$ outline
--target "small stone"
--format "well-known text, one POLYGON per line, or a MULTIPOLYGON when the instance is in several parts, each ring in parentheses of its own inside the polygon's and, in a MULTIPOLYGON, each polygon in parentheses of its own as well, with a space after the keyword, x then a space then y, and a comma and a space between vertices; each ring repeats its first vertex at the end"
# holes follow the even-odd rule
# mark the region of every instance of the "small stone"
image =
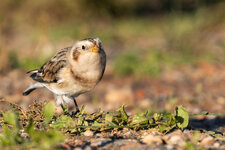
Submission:
POLYGON ((95 147, 96 147, 100 146, 103 142, 103 140, 94 140, 96 141, 92 141, 90 146, 95 147))
POLYGON ((187 134, 191 132, 190 130, 186 129, 182 132, 185 134, 187 134))
POLYGON ((84 132, 84 136, 93 136, 94 134, 92 131, 88 130, 84 132))
POLYGON ((75 147, 77 148, 74 148, 74 150, 81 150, 83 149, 79 147, 75 147))
POLYGON ((169 150, 175 148, 171 145, 166 145, 166 148, 169 149, 169 150))
POLYGON ((142 142, 148 145, 159 145, 163 143, 162 138, 159 136, 154 136, 150 134, 142 137, 142 142))
POLYGON ((200 145, 204 146, 205 145, 209 145, 213 143, 215 141, 213 137, 209 136, 205 138, 200 142, 200 145))
POLYGON ((98 137, 102 137, 104 136, 100 133, 96 133, 95 136, 98 137))
POLYGON ((91 141, 91 145, 89 146, 93 147, 97 147, 105 144, 106 143, 111 142, 109 141, 113 141, 110 139, 101 138, 99 139, 93 139, 95 140, 91 141))
POLYGON ((87 146, 83 149, 86 150, 91 150, 93 149, 89 146, 87 146))
POLYGON ((172 136, 165 142, 169 145, 175 145, 184 146, 185 144, 184 140, 179 136, 178 135, 174 135, 172 136))
POLYGON ((219 148, 220 144, 221 143, 215 142, 217 143, 214 143, 213 147, 214 145, 214 148, 219 148))
POLYGON ((131 132, 129 131, 125 133, 122 135, 125 137, 130 137, 131 136, 131 132))

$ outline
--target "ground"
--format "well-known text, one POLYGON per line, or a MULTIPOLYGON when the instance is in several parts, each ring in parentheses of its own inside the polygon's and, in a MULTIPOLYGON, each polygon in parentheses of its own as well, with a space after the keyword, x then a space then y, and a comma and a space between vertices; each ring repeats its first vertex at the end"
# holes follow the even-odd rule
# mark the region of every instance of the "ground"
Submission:
MULTIPOLYGON (((102 0, 96 1, 87 0, 81 1, 68 0, 64 1, 49 1, 41 0, 33 2, 26 0, 20 1, 8 0, 1 2, 0 9, 0 66, 0 149, 118 149, 213 149, 225 149, 225 51, 225 2, 221 0, 213 1, 204 0, 198 1, 177 0, 165 1, 151 1, 147 0, 119 1, 102 0), (71 46, 78 40, 97 37, 101 39, 104 48, 107 55, 106 71, 102 80, 93 91, 79 96, 77 100, 81 112, 68 117, 68 111, 63 112, 61 108, 55 106, 53 94, 45 89, 36 90, 27 96, 22 96, 22 92, 33 82, 26 73, 26 71, 37 69, 59 50, 65 47, 71 46)), ((72 103, 69 110, 70 115, 74 109, 72 103)))
MULTIPOLYGON (((116 109, 123 104, 127 105, 126 110, 130 116, 147 110, 152 113, 157 112, 173 112, 176 106, 183 105, 190 114, 189 125, 183 130, 175 129, 166 134, 156 129, 146 129, 134 130, 126 128, 120 129, 115 129, 107 131, 94 131, 88 130, 79 134, 71 133, 65 133, 69 137, 61 144, 61 148, 68 149, 110 149, 108 148, 117 149, 175 149, 193 149, 197 148, 216 149, 225 149, 225 117, 224 119, 225 95, 224 91, 225 85, 225 66, 213 65, 205 63, 194 67, 188 66, 171 70, 170 69, 163 71, 159 77, 155 78, 141 78, 130 76, 122 77, 113 75, 107 70, 103 79, 96 88, 90 93, 82 95, 77 99, 79 107, 84 106, 87 113, 90 114, 95 112, 100 108, 105 111, 111 111, 116 109), (201 115, 191 116, 191 114, 200 113, 204 111, 211 113, 220 113, 213 115, 201 115), (218 116, 222 114, 223 116, 218 116)), ((54 98, 50 92, 44 89, 40 89, 25 97, 22 96, 22 91, 32 82, 23 70, 13 70, 8 73, 0 76, 1 87, 0 88, 0 96, 6 100, 17 104, 25 110, 29 110, 28 105, 32 104, 34 100, 39 102, 48 101, 54 102, 54 98)), ((1 110, 7 110, 7 104, 2 102, 1 106, 1 110)), ((62 114, 61 108, 57 108, 57 113, 62 114)), ((70 107, 71 111, 74 109, 70 107)))

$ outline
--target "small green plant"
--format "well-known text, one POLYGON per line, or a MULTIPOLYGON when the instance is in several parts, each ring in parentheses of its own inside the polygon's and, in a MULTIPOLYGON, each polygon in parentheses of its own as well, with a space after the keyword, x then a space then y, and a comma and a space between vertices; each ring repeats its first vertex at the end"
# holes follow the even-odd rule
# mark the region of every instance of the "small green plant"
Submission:
POLYGON ((153 128, 157 128, 164 133, 170 132, 171 131, 176 128, 182 129, 183 130, 186 126, 187 128, 189 117, 188 112, 185 110, 183 106, 181 106, 177 107, 174 113, 161 114, 157 113, 150 115, 148 112, 144 113, 136 114, 133 116, 128 116, 123 105, 120 108, 115 111, 109 112, 105 112, 101 110, 93 114, 80 113, 78 114, 73 118, 63 115, 59 116, 54 123, 51 124, 50 127, 55 129, 59 129, 65 132, 78 133, 79 133, 83 132, 87 130, 100 131, 105 131, 109 130, 118 129, 128 128, 136 130, 153 128))
MULTIPOLYGON (((113 111, 107 112, 100 110, 92 114, 87 114, 85 111, 85 107, 82 107, 81 111, 72 117, 64 114, 60 115, 56 115, 54 107, 52 103, 38 103, 34 102, 29 108, 31 109, 26 111, 19 107, 18 105, 10 103, 11 108, 8 112, 3 112, 0 116, 0 122, 2 130, 0 137, 0 148, 5 149, 3 148, 15 149, 13 148, 22 149, 53 149, 59 148, 59 144, 64 141, 66 137, 65 134, 82 135, 86 131, 100 132, 104 131, 105 132, 118 130, 129 129, 134 131, 145 130, 153 129, 165 134, 172 131, 176 129, 184 130, 188 126, 189 120, 189 116, 198 115, 200 114, 189 114, 183 106, 176 107, 173 113, 149 113, 149 111, 142 113, 137 113, 132 116, 128 115, 126 111, 124 106, 119 107, 118 109, 113 111)), ((187 141, 186 146, 187 149, 194 149, 196 146, 196 142, 194 143, 187 141)), ((218 139, 222 139, 221 135, 211 131, 205 131, 209 134, 217 138, 218 139)), ((203 112, 201 114, 205 115, 214 113, 203 112)), ((199 137, 196 135, 194 141, 195 140, 199 137)))
POLYGON ((3 114, 3 122, 1 125, 3 129, 3 133, 0 136, 0 148, 5 149, 3 148, 20 149, 49 149, 56 148, 59 143, 64 141, 65 137, 63 134, 56 130, 50 129, 47 125, 52 119, 52 118, 54 114, 54 110, 52 104, 48 103, 44 106, 43 113, 45 118, 43 122, 43 126, 44 128, 38 130, 33 123, 33 117, 25 121, 27 122, 22 124, 28 124, 27 126, 23 126, 21 125, 21 121, 24 121, 23 115, 18 112, 18 108, 16 111, 15 107, 12 107, 12 109, 4 113, 3 114))

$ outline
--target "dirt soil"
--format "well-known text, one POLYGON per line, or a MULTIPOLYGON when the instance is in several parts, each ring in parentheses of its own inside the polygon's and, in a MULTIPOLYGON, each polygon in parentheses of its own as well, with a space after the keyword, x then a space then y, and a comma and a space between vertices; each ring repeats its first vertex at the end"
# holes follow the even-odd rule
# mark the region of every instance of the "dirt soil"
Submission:
MULTIPOLYGON (((112 71, 108 69, 103 79, 100 83, 92 92, 79 96, 77 100, 80 108, 84 104, 88 113, 95 112, 100 108, 106 111, 113 110, 124 104, 128 105, 126 109, 129 115, 146 110, 153 112, 159 112, 163 111, 172 112, 177 105, 182 105, 187 109, 189 113, 199 113, 203 111, 207 111, 213 113, 225 114, 225 67, 221 65, 213 65, 205 63, 194 67, 183 67, 172 69, 165 69, 161 75, 157 78, 146 77, 142 78, 130 76, 128 77, 121 77, 113 75, 112 71)), ((195 147, 210 149, 225 149, 225 116, 199 115, 194 117, 191 117, 188 128, 183 131, 177 130, 167 134, 163 134, 157 131, 152 130, 134 131, 128 129, 120 130, 116 130, 108 132, 97 132, 87 131, 81 135, 70 135, 70 138, 61 145, 63 149, 125 149, 129 150, 134 149, 190 149, 195 147)), ((17 104, 26 109, 34 100, 41 101, 55 101, 52 93, 45 89, 40 89, 35 91, 28 96, 22 97, 22 91, 33 81, 26 75, 24 70, 13 70, 0 76, 0 97, 17 104)), ((8 109, 3 102, 0 106, 1 111, 8 109)), ((62 113, 61 108, 57 108, 57 113, 62 113)))

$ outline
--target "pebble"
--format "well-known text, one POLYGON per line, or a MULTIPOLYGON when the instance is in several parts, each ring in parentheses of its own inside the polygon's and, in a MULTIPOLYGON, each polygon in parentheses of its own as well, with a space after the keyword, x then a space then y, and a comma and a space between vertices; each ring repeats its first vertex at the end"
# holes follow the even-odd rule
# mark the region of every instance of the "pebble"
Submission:
POLYGON ((200 145, 204 146, 205 145, 209 145, 213 143, 215 141, 213 137, 209 136, 205 138, 200 142, 200 145))
POLYGON ((186 129, 182 132, 185 134, 191 133, 191 131, 187 129, 186 129))
POLYGON ((148 145, 159 145, 163 143, 162 138, 159 136, 154 136, 150 134, 142 137, 142 142, 148 145))
MULTIPOLYGON (((173 131, 174 132, 168 134, 164 136, 163 135, 163 140, 169 145, 177 145, 181 147, 183 147, 185 144, 184 138, 184 134, 183 132, 179 130, 177 130, 173 131)), ((186 131, 186 135, 188 132, 189 131, 186 131)))
POLYGON ((72 150, 82 150, 82 148, 78 147, 77 147, 72 150))
POLYGON ((178 135, 174 135, 170 137, 167 142, 169 145, 175 145, 184 146, 185 144, 184 140, 179 136, 178 135))
POLYGON ((166 145, 166 148, 169 149, 173 149, 175 148, 171 145, 166 145))
POLYGON ((87 146, 83 149, 86 150, 91 150, 93 149, 89 146, 87 146))
POLYGON ((220 144, 217 142, 216 143, 215 142, 213 146, 215 147, 213 148, 219 148, 220 144))
POLYGON ((125 133, 122 135, 125 137, 129 137, 133 134, 129 131, 125 133))
POLYGON ((89 136, 89 137, 94 135, 93 131, 88 130, 84 132, 84 136, 89 136))
POLYGON ((113 140, 110 139, 100 138, 101 139, 97 139, 92 141, 90 146, 93 147, 97 147, 105 144, 113 140))
POLYGON ((95 136, 98 137, 102 137, 104 136, 100 133, 96 133, 95 136))

